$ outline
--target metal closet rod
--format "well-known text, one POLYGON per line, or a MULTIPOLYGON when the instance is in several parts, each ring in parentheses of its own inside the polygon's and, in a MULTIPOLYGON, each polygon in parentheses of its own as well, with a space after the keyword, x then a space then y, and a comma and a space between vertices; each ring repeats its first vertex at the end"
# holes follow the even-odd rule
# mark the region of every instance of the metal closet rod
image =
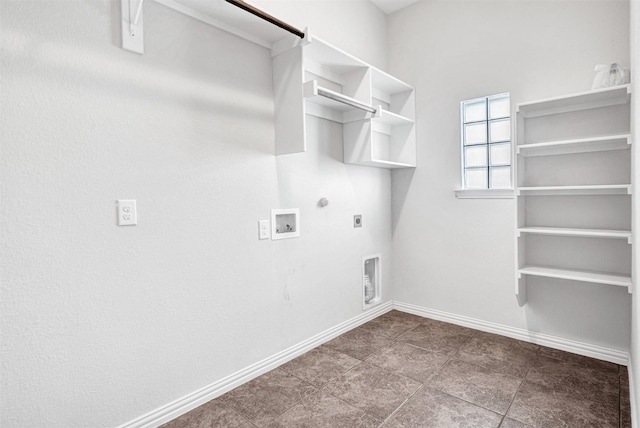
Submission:
POLYGON ((252 14, 277 26, 301 38, 305 36, 304 32, 276 18, 253 6, 241 0, 225 0, 228 2, 252 14))
POLYGON ((332 91, 326 90, 322 88, 317 88, 318 95, 320 95, 359 109, 376 115, 377 110, 371 106, 360 102, 356 100, 346 98, 332 91))

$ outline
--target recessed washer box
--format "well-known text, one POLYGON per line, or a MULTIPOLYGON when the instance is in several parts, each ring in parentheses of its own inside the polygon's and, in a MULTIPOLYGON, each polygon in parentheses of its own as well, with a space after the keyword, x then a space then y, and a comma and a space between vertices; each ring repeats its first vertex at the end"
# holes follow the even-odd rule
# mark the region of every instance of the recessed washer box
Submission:
POLYGON ((363 310, 366 310, 381 303, 381 254, 375 254, 369 256, 363 257, 362 262, 363 286, 363 310))
POLYGON ((271 236, 272 240, 284 239, 298 237, 300 236, 300 225, 299 227, 300 216, 299 209, 271 209, 271 223, 272 231, 271 236))

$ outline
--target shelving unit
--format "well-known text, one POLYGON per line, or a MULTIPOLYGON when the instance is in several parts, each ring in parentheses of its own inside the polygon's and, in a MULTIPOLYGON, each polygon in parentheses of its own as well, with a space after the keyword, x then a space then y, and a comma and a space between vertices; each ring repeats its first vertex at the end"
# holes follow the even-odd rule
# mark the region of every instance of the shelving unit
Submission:
POLYGON ((286 39, 272 49, 276 114, 276 155, 306 152, 306 126, 307 114, 343 124, 344 163, 385 168, 407 168, 416 166, 415 105, 414 89, 396 78, 321 40, 311 36, 308 31, 302 42, 286 39))
POLYGON ((516 296, 521 306, 527 302, 527 277, 548 278, 626 287, 630 293, 632 289, 631 266, 631 217, 630 202, 619 199, 632 198, 631 173, 630 104, 631 90, 630 84, 566 96, 518 104, 516 108, 515 133, 516 137, 515 164, 517 208, 516 231, 516 296), (580 209, 570 206, 579 202, 580 209))

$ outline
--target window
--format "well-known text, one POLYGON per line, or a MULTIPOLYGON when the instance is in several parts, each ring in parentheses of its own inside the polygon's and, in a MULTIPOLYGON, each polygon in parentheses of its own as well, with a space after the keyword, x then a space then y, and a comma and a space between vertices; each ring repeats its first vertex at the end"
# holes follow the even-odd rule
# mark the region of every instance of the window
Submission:
POLYGON ((511 189, 511 132, 510 109, 510 97, 509 92, 491 96, 464 101, 461 104, 461 117, 462 127, 461 131, 462 149, 462 180, 464 189, 511 189))

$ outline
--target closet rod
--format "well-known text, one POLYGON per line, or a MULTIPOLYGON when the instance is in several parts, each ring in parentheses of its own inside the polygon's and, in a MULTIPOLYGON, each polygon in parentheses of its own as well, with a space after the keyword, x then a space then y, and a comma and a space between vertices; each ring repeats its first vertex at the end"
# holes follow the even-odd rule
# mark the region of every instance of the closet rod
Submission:
POLYGON ((353 99, 347 98, 338 93, 318 87, 317 90, 317 94, 351 106, 371 113, 375 114, 377 110, 371 106, 365 104, 353 99))
POLYGON ((276 18, 253 6, 241 0, 225 0, 228 2, 252 14, 277 26, 301 38, 305 36, 304 32, 276 18))

